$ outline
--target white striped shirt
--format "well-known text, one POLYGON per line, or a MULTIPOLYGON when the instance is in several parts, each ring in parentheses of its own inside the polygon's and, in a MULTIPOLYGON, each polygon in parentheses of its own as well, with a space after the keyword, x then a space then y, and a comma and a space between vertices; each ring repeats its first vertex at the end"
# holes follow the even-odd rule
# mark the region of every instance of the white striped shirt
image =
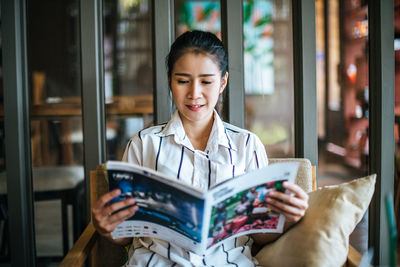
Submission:
MULTIPOLYGON (((140 131, 132 137, 125 150, 123 160, 154 169, 184 182, 205 190, 225 180, 252 170, 266 166, 268 161, 264 146, 256 135, 232 125, 223 122, 214 110, 214 121, 208 142, 204 151, 195 150, 185 133, 179 114, 176 112, 168 123, 148 128, 140 131)), ((202 256, 186 251, 175 244, 152 238, 135 238, 129 252, 129 259, 125 266, 257 266, 257 261, 251 256, 250 249, 253 241, 248 235, 226 241, 206 256, 202 256)))

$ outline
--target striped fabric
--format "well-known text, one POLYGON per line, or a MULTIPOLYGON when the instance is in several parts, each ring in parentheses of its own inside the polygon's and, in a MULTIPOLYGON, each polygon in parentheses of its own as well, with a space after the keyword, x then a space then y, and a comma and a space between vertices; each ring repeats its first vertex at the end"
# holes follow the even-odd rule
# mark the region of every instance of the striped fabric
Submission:
MULTIPOLYGON (((268 164, 267 156, 263 145, 256 135, 232 125, 223 122, 214 110, 214 122, 205 151, 195 150, 186 135, 177 111, 168 123, 152 127, 142 130, 133 136, 128 144, 122 160, 154 169, 177 179, 205 190, 225 180, 254 169, 263 167, 268 164)), ((221 245, 215 248, 207 255, 197 255, 181 248, 175 244, 152 238, 134 238, 129 254, 129 259, 125 266, 258 266, 256 260, 251 257, 250 251, 253 240, 247 236, 237 238, 226 241, 221 245)))

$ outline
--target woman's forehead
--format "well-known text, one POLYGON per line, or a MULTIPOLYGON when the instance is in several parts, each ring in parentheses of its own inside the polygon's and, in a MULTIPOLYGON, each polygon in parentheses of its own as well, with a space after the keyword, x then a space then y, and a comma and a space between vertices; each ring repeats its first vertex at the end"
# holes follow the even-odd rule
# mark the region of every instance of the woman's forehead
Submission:
POLYGON ((219 65, 215 61, 212 56, 204 53, 198 53, 188 52, 181 56, 175 63, 173 69, 173 73, 180 72, 190 72, 201 73, 216 74, 220 73, 219 65))

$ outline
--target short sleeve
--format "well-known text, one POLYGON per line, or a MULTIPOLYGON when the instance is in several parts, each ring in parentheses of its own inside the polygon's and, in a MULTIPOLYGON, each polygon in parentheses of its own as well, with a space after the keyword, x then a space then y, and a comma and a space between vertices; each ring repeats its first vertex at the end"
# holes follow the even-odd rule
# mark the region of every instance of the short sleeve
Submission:
POLYGON ((260 140, 255 134, 251 134, 250 139, 251 144, 247 148, 251 150, 249 151, 248 152, 249 156, 249 160, 247 165, 245 170, 249 171, 265 167, 268 165, 268 158, 264 146, 260 140))
POLYGON ((123 155, 122 161, 128 162, 129 163, 133 163, 142 166, 143 162, 143 145, 141 140, 138 135, 139 134, 135 134, 130 140, 127 145, 125 151, 123 155))

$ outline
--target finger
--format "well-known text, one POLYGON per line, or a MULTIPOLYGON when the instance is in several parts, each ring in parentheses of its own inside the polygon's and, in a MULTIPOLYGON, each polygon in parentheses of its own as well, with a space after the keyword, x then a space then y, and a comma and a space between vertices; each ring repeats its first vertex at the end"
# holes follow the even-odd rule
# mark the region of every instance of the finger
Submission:
POLYGON ((308 208, 308 200, 303 199, 296 196, 292 196, 288 194, 283 193, 278 191, 270 191, 269 193, 268 191, 267 201, 268 203, 268 198, 274 199, 280 202, 283 202, 289 205, 296 207, 300 209, 304 209, 304 210, 308 208))
POLYGON ((286 181, 283 183, 283 187, 287 189, 292 192, 296 196, 303 199, 307 199, 308 201, 308 196, 303 189, 299 186, 291 182, 286 181))
POLYGON ((117 213, 108 217, 102 222, 99 226, 101 233, 106 234, 113 232, 116 227, 127 219, 133 216, 138 209, 138 206, 135 206, 128 209, 117 213))
POLYGON ((108 220, 110 224, 119 223, 120 223, 129 218, 133 216, 139 208, 138 206, 133 206, 118 212, 110 216, 109 216, 108 220))
POLYGON ((298 220, 305 216, 304 215, 302 212, 296 212, 285 210, 273 205, 269 205, 266 207, 270 208, 271 211, 281 214, 288 218, 297 218, 297 220, 298 220))
MULTIPOLYGON (((121 222, 117 222, 115 223, 114 223, 110 225, 110 229, 113 229, 110 231, 109 232, 110 235, 121 222)), ((126 218, 122 221, 124 221, 128 218, 126 218)))
POLYGON ((105 194, 101 197, 98 200, 95 204, 93 208, 94 211, 96 211, 100 210, 114 198, 120 195, 121 194, 121 190, 119 189, 115 189, 117 190, 114 190, 105 194))
POLYGON ((268 208, 272 210, 271 211, 284 215, 288 220, 293 221, 297 221, 301 219, 304 216, 300 214, 302 213, 293 213, 286 210, 273 205, 267 205, 268 208))
POLYGON ((286 212, 283 210, 279 208, 272 205, 268 205, 268 206, 272 211, 283 215, 288 221, 295 222, 299 221, 302 217, 303 216, 293 214, 286 212))
POLYGON ((305 210, 306 209, 299 208, 295 206, 290 205, 279 200, 277 200, 273 198, 267 198, 267 205, 270 206, 276 207, 278 209, 286 213, 293 215, 300 216, 304 216, 305 210))
POLYGON ((126 199, 121 201, 119 201, 109 206, 107 206, 104 210, 103 208, 102 215, 104 216, 108 216, 113 213, 119 210, 133 205, 134 203, 135 205, 135 199, 131 198, 126 199))

